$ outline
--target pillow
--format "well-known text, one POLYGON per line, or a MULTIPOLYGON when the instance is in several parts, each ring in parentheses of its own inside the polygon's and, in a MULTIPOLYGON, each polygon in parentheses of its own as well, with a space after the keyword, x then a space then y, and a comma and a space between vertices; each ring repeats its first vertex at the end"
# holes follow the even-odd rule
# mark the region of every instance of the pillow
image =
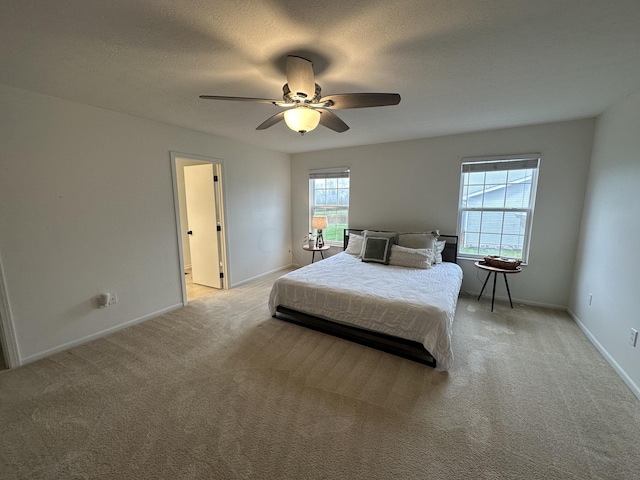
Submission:
POLYGON ((349 234, 349 240, 347 248, 345 249, 345 253, 351 254, 360 257, 362 252, 364 237, 361 235, 353 234, 349 234))
POLYGON ((427 269, 431 268, 434 262, 434 257, 432 249, 416 249, 404 247, 397 245, 392 245, 391 250, 389 265, 408 267, 414 268, 427 269))
POLYGON ((434 257, 435 261, 435 264, 438 264, 443 263, 442 253, 444 250, 446 244, 445 240, 440 241, 436 240, 435 243, 435 253, 434 257))
POLYGON ((397 243, 397 232, 386 232, 378 231, 364 230, 363 235, 365 239, 368 237, 384 238, 388 238, 392 240, 391 244, 393 244, 397 243))
POLYGON ((392 242, 390 238, 374 237, 369 236, 364 238, 364 241, 362 253, 362 262, 370 262, 388 264, 391 250, 392 242))
POLYGON ((430 249, 435 252, 435 242, 440 232, 436 231, 435 232, 413 233, 402 233, 398 234, 397 244, 404 247, 418 249, 430 249))

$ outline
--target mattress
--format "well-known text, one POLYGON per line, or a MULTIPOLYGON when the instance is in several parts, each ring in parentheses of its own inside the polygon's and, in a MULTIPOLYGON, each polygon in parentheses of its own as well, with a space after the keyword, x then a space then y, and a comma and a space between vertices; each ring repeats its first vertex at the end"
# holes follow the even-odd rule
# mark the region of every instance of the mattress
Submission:
POLYGON ((281 306, 326 319, 418 342, 422 344, 436 360, 439 368, 448 369, 453 361, 451 342, 452 328, 458 296, 462 281, 462 270, 457 264, 446 262, 437 265, 430 269, 418 269, 362 262, 358 257, 343 252, 289 273, 276 280, 270 293, 269 304, 270 314, 275 315, 277 306, 281 306))

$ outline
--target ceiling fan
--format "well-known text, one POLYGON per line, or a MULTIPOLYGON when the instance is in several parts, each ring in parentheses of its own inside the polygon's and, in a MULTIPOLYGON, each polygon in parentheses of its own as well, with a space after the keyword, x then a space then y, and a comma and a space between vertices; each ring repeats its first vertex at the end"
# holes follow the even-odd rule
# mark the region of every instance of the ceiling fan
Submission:
POLYGON ((283 101, 259 98, 203 95, 199 97, 204 99, 269 103, 285 109, 270 117, 255 129, 262 130, 270 127, 284 119, 288 127, 302 135, 316 128, 320 124, 336 132, 344 132, 350 128, 335 114, 331 110, 397 105, 401 99, 400 95, 395 93, 356 93, 329 95, 321 98, 321 88, 315 81, 312 62, 299 56, 288 55, 286 61, 286 72, 287 82, 283 87, 283 101))

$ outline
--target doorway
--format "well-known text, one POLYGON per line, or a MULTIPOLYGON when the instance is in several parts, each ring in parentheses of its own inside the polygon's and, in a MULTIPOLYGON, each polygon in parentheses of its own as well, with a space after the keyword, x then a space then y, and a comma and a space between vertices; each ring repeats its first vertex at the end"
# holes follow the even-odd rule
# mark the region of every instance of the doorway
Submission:
POLYGON ((213 294, 218 290, 228 288, 226 241, 224 198, 222 159, 172 152, 171 157, 174 186, 174 199, 176 214, 177 235, 180 253, 180 272, 184 305, 193 300, 202 296, 213 294))
POLYGON ((20 359, 13 321, 11 314, 2 263, 0 258, 0 372, 20 366, 20 359))
POLYGON ((2 349, 2 342, 0 342, 0 371, 8 369, 8 367, 6 364, 3 350, 2 349))

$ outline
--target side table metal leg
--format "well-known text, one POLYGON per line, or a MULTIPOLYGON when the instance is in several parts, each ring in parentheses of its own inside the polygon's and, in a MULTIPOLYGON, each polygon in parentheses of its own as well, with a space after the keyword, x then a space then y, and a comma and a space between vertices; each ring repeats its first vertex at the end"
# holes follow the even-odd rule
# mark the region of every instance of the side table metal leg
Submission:
POLYGON ((503 274, 504 278, 506 287, 507 289, 509 299, 511 308, 513 308, 513 306, 510 293, 509 287, 507 279, 507 276, 504 272, 503 274))
POLYGON ((480 293, 478 297, 478 299, 479 301, 481 297, 485 289, 485 288, 490 276, 491 276, 491 272, 489 272, 486 278, 480 293))
POLYGON ((313 251, 312 254, 312 263, 314 263, 315 257, 315 251, 313 251))
POLYGON ((493 313, 494 307, 495 293, 497 276, 497 272, 494 272, 493 292, 492 295, 492 303, 491 310, 493 313))

